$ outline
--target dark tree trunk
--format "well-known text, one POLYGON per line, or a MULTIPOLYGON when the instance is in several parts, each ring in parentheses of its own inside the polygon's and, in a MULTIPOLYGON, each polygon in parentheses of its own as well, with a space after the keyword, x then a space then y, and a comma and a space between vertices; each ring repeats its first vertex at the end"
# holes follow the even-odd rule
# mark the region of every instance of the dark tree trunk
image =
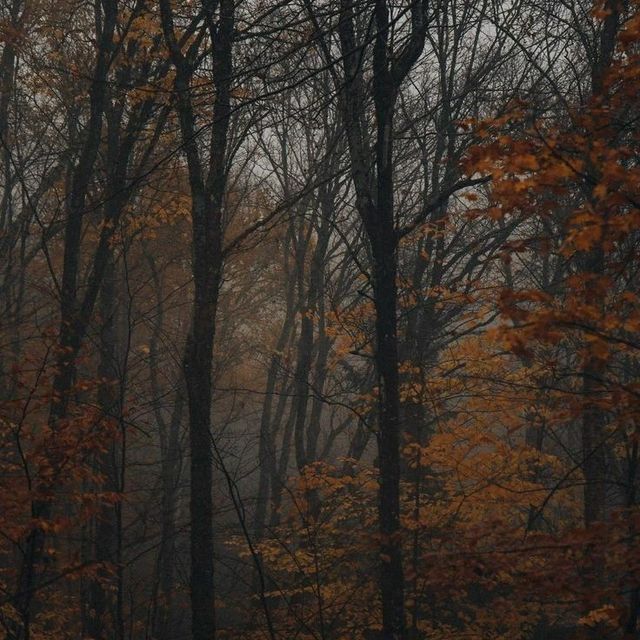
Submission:
POLYGON ((185 400, 184 382, 180 372, 176 382, 175 395, 169 420, 166 419, 161 406, 161 399, 165 393, 160 384, 160 365, 158 348, 164 331, 165 304, 161 278, 153 254, 144 251, 150 269, 156 296, 156 319, 150 341, 149 369, 151 390, 153 395, 153 408, 159 432, 161 453, 161 502, 160 542, 157 559, 157 572, 152 595, 151 626, 152 637, 161 640, 171 640, 176 634, 174 604, 176 553, 175 545, 177 533, 176 523, 178 500, 178 486, 181 474, 182 462, 182 452, 180 439, 185 400))
POLYGON ((418 0, 411 3, 411 33, 406 44, 397 55, 390 55, 390 15, 386 0, 375 0, 372 18, 375 30, 372 48, 372 81, 369 89, 362 73, 362 60, 367 45, 359 41, 356 33, 354 4, 349 0, 341 0, 339 33, 345 84, 341 94, 341 108, 345 124, 351 163, 350 170, 356 194, 356 206, 363 222, 369 243, 375 315, 375 359, 378 382, 379 523, 381 538, 379 581, 382 604, 382 635, 385 640, 402 640, 406 639, 404 596, 404 578, 400 532, 400 412, 397 313, 397 253, 399 238, 394 212, 393 131, 394 113, 399 87, 423 50, 426 33, 426 4, 418 0), (373 98, 375 117, 375 133, 369 140, 367 117, 367 94, 373 98))
POLYGON ((384 636, 394 640, 405 637, 404 608, 404 580, 400 532, 400 412, 398 356, 397 320, 396 256, 392 233, 385 236, 384 230, 380 229, 382 237, 378 238, 379 249, 373 251, 374 291, 376 338, 376 349, 375 358, 378 377, 378 409, 379 413, 378 450, 380 487, 379 496, 379 523, 382 537, 381 542, 380 585, 382 595, 384 636))
POLYGON ((212 363, 216 324, 216 315, 223 264, 223 204, 227 180, 226 153, 231 110, 232 54, 235 6, 232 0, 203 1, 204 25, 212 44, 212 74, 216 95, 211 120, 211 137, 207 163, 202 162, 196 127, 196 117, 191 90, 191 81, 197 65, 199 37, 184 55, 175 35, 171 2, 162 0, 160 4, 164 36, 176 71, 175 92, 176 106, 188 168, 191 197, 194 296, 191 325, 186 344, 183 362, 189 411, 190 487, 191 612, 193 640, 212 640, 216 634, 213 541, 212 465, 213 459, 211 420, 212 388, 212 363), (216 10, 220 16, 215 20, 216 10))
POLYGON ((290 340, 294 324, 293 287, 287 287, 287 308, 285 318, 275 348, 276 352, 271 358, 265 389, 265 397, 261 416, 258 457, 259 467, 258 492, 254 517, 254 536, 256 541, 261 540, 264 534, 264 528, 266 523, 270 480, 275 473, 276 457, 276 449, 273 426, 273 416, 272 416, 274 397, 278 375, 282 366, 281 354, 290 340))
POLYGON ((181 453, 179 439, 184 403, 183 390, 178 388, 174 402, 174 406, 166 438, 166 445, 163 449, 162 474, 162 489, 161 508, 162 512, 160 545, 158 561, 158 577, 160 596, 160 602, 155 604, 155 614, 153 620, 153 636, 159 640, 169 640, 175 636, 173 603, 175 586, 174 586, 176 527, 177 493, 180 474, 180 457, 181 453))
MULTIPOLYGON (((106 504, 101 508, 95 519, 93 560, 99 564, 97 579, 90 582, 84 619, 86 636, 93 639, 122 638, 122 630, 118 624, 116 595, 118 584, 114 578, 118 573, 119 553, 119 520, 117 507, 106 504)), ((99 303, 101 320, 100 339, 100 360, 97 375, 106 382, 98 390, 98 401, 104 421, 119 421, 122 411, 119 388, 115 383, 120 380, 120 363, 118 327, 117 272, 114 256, 112 250, 103 279, 99 303)), ((105 480, 101 490, 111 492, 119 492, 119 450, 114 442, 106 453, 97 455, 96 469, 105 480)))

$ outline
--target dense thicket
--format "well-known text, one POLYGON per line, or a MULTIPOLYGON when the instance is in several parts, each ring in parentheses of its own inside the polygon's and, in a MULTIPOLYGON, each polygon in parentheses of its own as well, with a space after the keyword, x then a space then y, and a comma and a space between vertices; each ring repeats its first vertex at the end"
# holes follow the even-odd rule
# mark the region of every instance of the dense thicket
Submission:
POLYGON ((631 639, 640 637, 640 277, 640 10, 636 0, 431 0, 4 0, 0 7, 0 634, 6 640, 78 639, 463 640, 631 639))

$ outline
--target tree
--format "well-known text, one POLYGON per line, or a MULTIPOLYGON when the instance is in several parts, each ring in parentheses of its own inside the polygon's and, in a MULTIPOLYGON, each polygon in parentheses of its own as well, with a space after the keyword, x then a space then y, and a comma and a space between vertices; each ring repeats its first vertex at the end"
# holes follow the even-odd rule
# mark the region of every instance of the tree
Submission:
MULTIPOLYGON (((528 228, 539 232, 534 238, 525 234, 506 246, 505 260, 522 253, 526 258, 533 248, 557 255, 564 268, 552 287, 544 291, 524 286, 502 292, 501 308, 512 325, 505 329, 510 348, 530 358, 546 357, 549 345, 563 346, 564 356, 548 361, 554 378, 569 398, 566 402, 571 419, 580 423, 581 445, 578 468, 584 475, 583 518, 594 560, 587 607, 598 610, 594 603, 612 596, 602 594, 620 588, 613 568, 606 563, 605 554, 614 554, 611 540, 600 527, 603 521, 616 521, 611 475, 618 446, 629 447, 621 482, 626 488, 620 505, 632 522, 637 468, 635 446, 629 443, 625 425, 634 424, 636 399, 627 379, 635 369, 635 342, 624 337, 625 327, 635 326, 636 294, 628 269, 634 270, 633 248, 636 244, 637 193, 637 142, 632 122, 637 116, 629 100, 637 73, 634 44, 637 39, 637 15, 631 12, 622 30, 619 8, 606 5, 593 9, 600 26, 600 47, 592 73, 592 94, 584 104, 570 105, 563 127, 531 118, 526 129, 512 122, 511 131, 473 152, 479 167, 490 170, 494 179, 491 216, 502 220, 506 215, 526 221, 528 228), (557 213, 560 202, 566 212, 554 228, 545 223, 557 213), (537 230, 551 228, 559 237, 546 236, 537 230)), ((634 635, 637 623, 637 588, 629 586, 630 606, 621 619, 625 633, 634 635)), ((516 111, 526 115, 526 106, 516 111)))
POLYGON ((192 322, 185 349, 184 369, 189 409, 190 448, 191 582, 192 634, 194 640, 208 640, 215 635, 214 577, 213 573, 211 405, 212 361, 217 305, 223 265, 223 212, 227 173, 226 151, 231 110, 232 55, 235 5, 228 0, 217 2, 203 1, 195 23, 203 21, 192 42, 180 43, 176 34, 173 9, 167 0, 160 3, 164 37, 176 72, 175 83, 176 106, 189 173, 192 225, 194 293, 192 322), (209 37, 213 82, 215 90, 215 104, 212 112, 210 148, 204 160, 199 149, 192 83, 200 62, 200 44, 205 37, 209 37))

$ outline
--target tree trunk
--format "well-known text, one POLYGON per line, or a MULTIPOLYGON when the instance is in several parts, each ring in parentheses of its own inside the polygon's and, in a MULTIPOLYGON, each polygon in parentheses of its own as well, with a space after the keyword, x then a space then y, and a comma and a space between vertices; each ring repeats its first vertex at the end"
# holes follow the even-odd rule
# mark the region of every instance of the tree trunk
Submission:
POLYGON ((256 541, 262 540, 267 513, 269 489, 269 481, 275 470, 276 456, 274 437, 272 426, 272 413, 274 394, 278 375, 281 364, 281 353, 289 342, 294 322, 294 314, 291 288, 288 289, 287 312, 276 345, 276 353, 272 356, 266 382, 265 393, 260 426, 258 459, 259 468, 258 492, 254 517, 254 536, 256 541))
POLYGON ((383 637, 392 640, 405 638, 404 603, 404 581, 400 532, 400 418, 397 317, 396 259, 393 233, 386 235, 383 228, 377 242, 378 250, 374 250, 374 301, 376 313, 376 349, 375 358, 378 377, 378 404, 379 416, 378 447, 379 469, 379 522, 381 537, 380 585, 383 609, 383 637))
POLYGON ((197 63, 197 43, 184 55, 175 33, 171 3, 167 0, 160 0, 163 33, 176 71, 175 89, 176 107, 188 169, 191 200, 194 296, 191 325, 185 348, 183 363, 189 408, 191 597, 192 640, 212 640, 216 634, 213 544, 212 455, 211 405, 212 401, 212 363, 216 324, 216 315, 223 264, 223 205, 227 179, 226 156, 231 107, 232 57, 235 6, 232 0, 220 0, 217 24, 214 15, 217 3, 203 0, 204 25, 212 44, 211 58, 213 82, 216 91, 214 108, 211 117, 211 135, 207 163, 202 162, 198 139, 191 84, 197 63))
MULTIPOLYGON (((97 579, 91 581, 86 605, 88 609, 85 613, 85 632, 88 638, 101 639, 122 637, 117 625, 116 604, 114 597, 117 587, 113 578, 118 564, 118 530, 119 520, 116 508, 110 505, 104 505, 95 518, 94 561, 99 564, 97 579)), ((100 294, 100 313, 101 319, 100 342, 100 360, 98 368, 98 376, 106 382, 98 389, 98 401, 104 421, 118 420, 121 414, 120 393, 114 383, 119 380, 119 345, 117 321, 118 308, 116 288, 117 269, 112 251, 111 251, 100 294)), ((104 479, 102 491, 115 492, 119 490, 118 449, 114 442, 106 453, 97 455, 96 469, 104 479)))

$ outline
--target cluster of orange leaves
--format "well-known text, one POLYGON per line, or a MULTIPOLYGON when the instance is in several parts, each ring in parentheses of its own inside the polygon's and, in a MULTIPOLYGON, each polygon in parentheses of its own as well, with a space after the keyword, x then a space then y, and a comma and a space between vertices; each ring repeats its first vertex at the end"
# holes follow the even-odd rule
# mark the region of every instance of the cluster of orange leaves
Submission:
MULTIPOLYGON (((32 637, 38 639, 76 637, 80 631, 68 622, 77 618, 78 601, 71 591, 60 588, 60 583, 91 577, 95 578, 107 568, 86 562, 66 544, 67 538, 79 535, 80 529, 105 507, 114 505, 120 498, 119 494, 103 489, 104 479, 95 464, 96 456, 104 455, 117 437, 117 424, 106 418, 91 404, 73 403, 68 417, 51 425, 47 419, 50 405, 62 399, 53 397, 51 380, 56 368, 51 357, 55 350, 51 346, 46 353, 26 354, 19 368, 15 367, 5 378, 5 382, 14 384, 11 398, 0 401, 0 454, 2 461, 2 474, 0 478, 0 554, 3 569, 0 573, 0 611, 5 624, 20 623, 13 599, 18 585, 22 554, 30 534, 37 528, 45 533, 45 564, 38 596, 49 605, 38 609, 32 623, 32 637), (34 505, 49 505, 44 518, 34 505)), ((75 399, 91 393, 100 385, 113 383, 106 380, 78 380, 70 392, 75 399)), ((49 343, 46 335, 42 343, 49 343)))

